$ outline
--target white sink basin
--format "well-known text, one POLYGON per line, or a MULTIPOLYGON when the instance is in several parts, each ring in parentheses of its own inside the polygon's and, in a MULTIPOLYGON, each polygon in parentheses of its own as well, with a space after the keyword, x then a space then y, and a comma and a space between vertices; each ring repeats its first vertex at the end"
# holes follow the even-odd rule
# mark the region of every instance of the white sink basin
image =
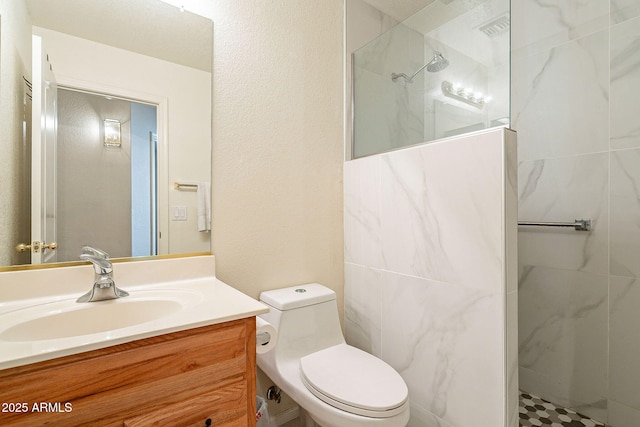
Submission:
POLYGON ((0 323, 6 327, 0 332, 0 340, 17 342, 22 341, 34 341, 55 339, 86 335, 115 330, 145 323, 167 317, 198 302, 197 292, 163 290, 165 291, 139 291, 128 297, 105 301, 86 303, 78 303, 72 299, 37 305, 17 310, 0 316, 0 323))
POLYGON ((117 263, 116 280, 119 288, 129 292, 129 296, 113 300, 77 304, 76 299, 89 289, 94 273, 92 266, 81 265, 48 269, 20 270, 0 273, 0 370, 117 345, 170 333, 217 324, 258 315, 269 311, 265 305, 215 278, 214 259, 211 255, 148 260, 117 263))

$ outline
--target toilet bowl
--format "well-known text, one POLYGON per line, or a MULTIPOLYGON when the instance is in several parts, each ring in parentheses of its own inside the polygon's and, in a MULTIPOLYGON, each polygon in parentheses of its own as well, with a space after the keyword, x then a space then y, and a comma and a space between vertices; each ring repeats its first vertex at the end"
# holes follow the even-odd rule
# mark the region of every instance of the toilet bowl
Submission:
POLYGON ((274 326, 278 334, 277 343, 271 351, 257 355, 257 364, 272 381, 294 400, 313 421, 324 427, 360 427, 370 426, 405 427, 409 419, 409 403, 407 386, 399 374, 388 364, 372 355, 345 343, 339 321, 335 293, 330 289, 319 284, 309 284, 264 292, 260 296, 260 300, 270 307, 270 312, 259 316, 274 326))

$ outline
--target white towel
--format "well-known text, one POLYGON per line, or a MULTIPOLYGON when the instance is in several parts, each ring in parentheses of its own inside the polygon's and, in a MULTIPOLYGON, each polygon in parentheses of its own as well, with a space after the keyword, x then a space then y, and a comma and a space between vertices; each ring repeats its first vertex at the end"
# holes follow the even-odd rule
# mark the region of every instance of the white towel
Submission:
POLYGON ((200 182, 197 186, 198 212, 198 231, 202 232, 206 232, 210 231, 211 227, 211 204, 210 195, 211 197, 210 182, 200 182))

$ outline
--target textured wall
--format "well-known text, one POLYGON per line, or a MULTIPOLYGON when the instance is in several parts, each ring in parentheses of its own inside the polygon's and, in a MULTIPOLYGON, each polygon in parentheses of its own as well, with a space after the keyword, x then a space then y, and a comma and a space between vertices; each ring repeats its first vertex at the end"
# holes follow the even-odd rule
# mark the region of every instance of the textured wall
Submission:
POLYGON ((409 387, 411 403, 411 426, 473 427, 478 426, 517 426, 516 275, 516 170, 515 135, 501 128, 346 162, 345 168, 345 320, 348 342, 380 357, 400 372, 409 387))
POLYGON ((342 194, 343 131, 343 57, 342 53, 343 3, 339 0, 316 2, 221 0, 210 3, 208 14, 214 21, 213 245, 218 277, 247 294, 257 298, 260 291, 314 281, 327 285, 338 293, 338 305, 342 308, 343 266, 342 194))
POLYGON ((0 115, 2 122, 0 130, 0 211, 0 266, 29 263, 29 254, 19 254, 14 248, 17 243, 29 243, 30 231, 30 207, 23 204, 25 193, 29 191, 30 180, 22 178, 29 175, 31 169, 25 170, 19 166, 25 161, 30 162, 29 154, 22 142, 23 99, 22 92, 24 84, 21 76, 31 77, 31 24, 23 1, 4 0, 0 2, 1 27, 2 35, 0 39, 2 56, 0 60, 0 115), (5 19, 10 16, 16 19, 5 19))
POLYGON ((521 229, 519 235, 520 271, 520 376, 521 388, 555 402, 575 408, 615 427, 640 425, 640 340, 637 333, 640 298, 640 220, 640 135, 637 116, 640 106, 640 3, 636 0, 581 1, 557 1, 552 8, 534 1, 512 2, 512 127, 518 131, 520 220, 571 221, 575 218, 592 218, 594 228, 590 233, 521 229))

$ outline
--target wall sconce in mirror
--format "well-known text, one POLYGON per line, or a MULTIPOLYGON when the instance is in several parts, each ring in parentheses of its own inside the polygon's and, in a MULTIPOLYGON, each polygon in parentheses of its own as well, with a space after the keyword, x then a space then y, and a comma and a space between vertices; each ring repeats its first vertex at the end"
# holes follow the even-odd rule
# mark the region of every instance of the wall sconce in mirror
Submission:
POLYGON ((106 119, 104 121, 104 146, 111 148, 121 148, 121 124, 118 120, 106 119))

